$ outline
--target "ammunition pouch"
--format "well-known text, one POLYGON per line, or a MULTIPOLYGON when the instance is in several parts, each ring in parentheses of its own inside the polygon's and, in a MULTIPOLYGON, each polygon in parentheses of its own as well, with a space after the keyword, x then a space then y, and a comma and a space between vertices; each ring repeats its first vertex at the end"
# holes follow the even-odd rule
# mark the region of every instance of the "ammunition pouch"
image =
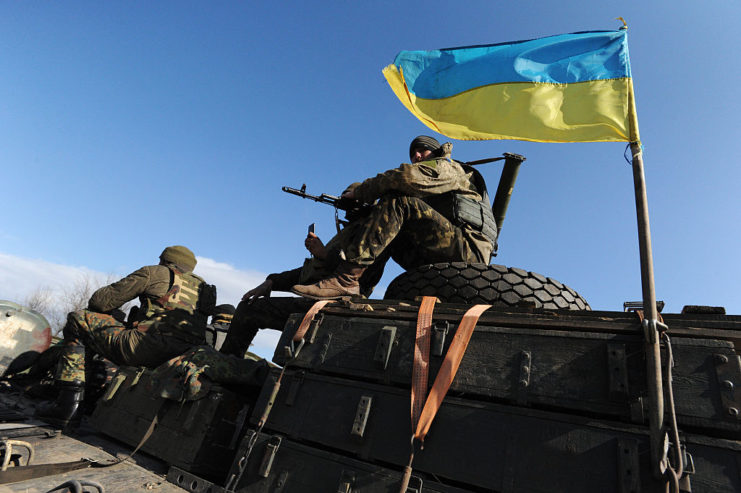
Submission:
POLYGON ((449 220, 456 226, 461 227, 467 225, 477 231, 481 232, 491 243, 495 252, 496 250, 497 228, 495 220, 491 209, 487 203, 483 201, 479 201, 467 196, 453 192, 448 192, 443 194, 427 197, 423 199, 430 206, 449 220))
POLYGON ((468 225, 480 232, 490 241, 495 251, 497 243, 497 225, 491 209, 488 205, 465 196, 458 194, 453 194, 453 221, 457 226, 468 225))

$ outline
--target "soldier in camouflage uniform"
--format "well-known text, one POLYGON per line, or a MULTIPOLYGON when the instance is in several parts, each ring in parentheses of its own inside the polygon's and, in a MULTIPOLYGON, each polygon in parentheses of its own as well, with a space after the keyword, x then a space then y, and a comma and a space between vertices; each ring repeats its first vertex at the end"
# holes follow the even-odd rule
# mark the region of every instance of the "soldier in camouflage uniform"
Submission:
POLYGON ((98 289, 89 300, 88 309, 70 313, 63 331, 63 347, 55 374, 55 385, 60 389, 56 402, 39 410, 38 416, 46 421, 63 427, 77 414, 82 400, 85 378, 85 353, 87 349, 121 365, 155 367, 193 347, 205 344, 205 330, 207 318, 213 311, 216 298, 215 288, 193 273, 196 262, 194 254, 185 246, 169 246, 161 253, 159 264, 143 267, 115 283, 98 289), (141 304, 136 318, 129 328, 109 314, 137 296, 141 304))
MULTIPOLYGON (((282 330, 291 313, 304 313, 311 307, 312 302, 303 298, 289 297, 270 297, 271 291, 282 291, 287 292, 296 284, 307 282, 314 282, 330 275, 341 262, 340 246, 345 236, 354 236, 358 222, 350 222, 334 237, 325 246, 314 233, 309 233, 305 240, 305 246, 313 256, 306 259, 302 267, 279 273, 270 274, 263 283, 249 291, 244 295, 235 312, 230 329, 220 351, 224 353, 242 357, 250 346, 259 329, 267 329, 282 330)), ((385 261, 379 261, 366 271, 359 281, 360 293, 368 297, 382 276, 385 261)))
POLYGON ((206 330, 206 343, 218 350, 221 346, 231 324, 235 310, 234 306, 230 304, 221 304, 216 306, 210 324, 207 325, 206 330))
POLYGON ((485 184, 476 171, 450 158, 451 144, 447 143, 441 146, 437 140, 428 136, 419 136, 410 143, 411 164, 405 164, 365 180, 341 196, 346 199, 353 199, 368 203, 376 203, 368 217, 358 222, 353 231, 341 239, 344 258, 338 265, 333 274, 315 283, 300 283, 292 288, 293 292, 309 299, 330 299, 360 294, 359 280, 369 266, 390 256, 406 271, 429 263, 461 261, 468 263, 488 263, 496 245, 496 226, 488 199, 484 200, 485 184))

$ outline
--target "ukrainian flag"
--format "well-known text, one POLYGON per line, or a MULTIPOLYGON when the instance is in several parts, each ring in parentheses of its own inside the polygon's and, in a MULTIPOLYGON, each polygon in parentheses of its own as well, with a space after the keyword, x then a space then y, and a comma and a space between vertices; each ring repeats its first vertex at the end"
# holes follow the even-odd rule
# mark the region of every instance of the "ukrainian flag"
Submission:
POLYGON ((627 41, 627 30, 623 28, 616 31, 592 31, 552 36, 538 39, 499 44, 428 51, 403 51, 382 72, 399 99, 415 116, 432 129, 448 137, 462 140, 513 139, 542 142, 601 142, 616 141, 639 142, 639 136, 627 41))

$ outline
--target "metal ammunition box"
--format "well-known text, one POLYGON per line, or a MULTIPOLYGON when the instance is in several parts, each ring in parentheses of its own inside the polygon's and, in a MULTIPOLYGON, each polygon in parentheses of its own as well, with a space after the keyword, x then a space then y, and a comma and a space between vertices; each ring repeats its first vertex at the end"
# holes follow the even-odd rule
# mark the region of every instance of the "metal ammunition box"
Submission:
MULTIPOLYGON (((645 423, 647 383, 642 330, 637 314, 624 312, 489 310, 479 320, 450 391, 452 395, 463 394, 468 398, 490 400, 517 405, 570 412, 633 423, 645 423)), ((369 301, 367 311, 328 307, 315 320, 306 337, 306 343, 290 365, 307 371, 409 387, 411 381, 417 307, 369 301)), ((668 315, 674 361, 673 373, 674 397, 679 425, 725 437, 741 438, 741 393, 737 389, 741 383, 741 364, 734 348, 741 332, 741 317, 668 315)), ((434 380, 466 307, 443 303, 435 309, 431 336, 430 385, 434 380)), ((274 361, 280 364, 286 363, 285 351, 302 317, 291 317, 276 349, 274 361)))
POLYGON ((207 396, 196 401, 177 402, 154 395, 149 384, 151 372, 140 368, 120 367, 107 392, 101 399, 91 417, 91 425, 102 433, 117 439, 133 447, 139 444, 156 415, 158 422, 153 432, 140 450, 161 459, 167 463, 213 480, 221 481, 227 472, 244 429, 243 425, 251 409, 248 403, 252 397, 238 394, 215 384, 207 396))
MULTIPOLYGON (((234 489, 237 493, 296 493, 319 492, 358 493, 385 493, 398 490, 402 475, 400 471, 379 465, 357 460, 319 448, 298 443, 280 435, 273 435, 260 433, 257 438, 249 460, 234 489)), ((426 477, 413 475, 407 492, 412 493, 463 493, 469 490, 439 483, 426 477)), ((246 446, 253 437, 254 431, 250 430, 245 436, 238 458, 244 453, 246 446)), ((229 474, 239 475, 239 469, 236 463, 229 474)))
MULTIPOLYGON (((651 471, 644 461, 649 451, 648 427, 448 396, 442 404, 423 447, 416 450, 413 465, 415 472, 433 475, 441 481, 490 491, 598 491, 602 492, 653 491, 657 488, 651 471)), ((358 460, 387 464, 400 470, 408 464, 411 450, 410 390, 400 388, 291 370, 283 376, 282 384, 264 429, 316 447, 339 451, 358 460)), ((688 434, 682 435, 694 473, 691 477, 692 492, 741 492, 741 442, 688 434)), ((268 399, 270 385, 266 385, 262 400, 268 399)), ((258 464, 262 460, 259 454, 250 460, 258 464)))

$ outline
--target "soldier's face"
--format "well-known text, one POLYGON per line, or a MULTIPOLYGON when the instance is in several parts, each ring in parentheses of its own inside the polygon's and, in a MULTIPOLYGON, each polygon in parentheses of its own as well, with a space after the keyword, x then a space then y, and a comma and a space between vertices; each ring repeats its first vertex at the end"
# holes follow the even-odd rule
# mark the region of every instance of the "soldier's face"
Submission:
POLYGON ((424 161, 431 158, 433 154, 431 150, 423 148, 418 148, 413 150, 412 155, 412 163, 415 163, 419 162, 424 161))

